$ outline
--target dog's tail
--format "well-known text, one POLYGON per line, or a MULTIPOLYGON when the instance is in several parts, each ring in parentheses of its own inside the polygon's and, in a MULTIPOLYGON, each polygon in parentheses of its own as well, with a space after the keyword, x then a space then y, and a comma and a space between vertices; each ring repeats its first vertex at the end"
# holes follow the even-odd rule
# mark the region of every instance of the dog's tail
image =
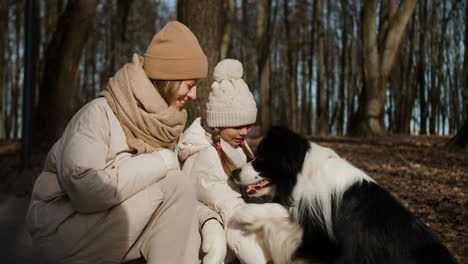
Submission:
POLYGON ((303 230, 300 226, 293 222, 289 216, 283 216, 265 215, 261 216, 249 210, 242 210, 235 215, 233 220, 241 224, 245 232, 255 234, 259 242, 268 256, 274 264, 286 264, 293 263, 297 249, 301 245, 302 241, 303 230))

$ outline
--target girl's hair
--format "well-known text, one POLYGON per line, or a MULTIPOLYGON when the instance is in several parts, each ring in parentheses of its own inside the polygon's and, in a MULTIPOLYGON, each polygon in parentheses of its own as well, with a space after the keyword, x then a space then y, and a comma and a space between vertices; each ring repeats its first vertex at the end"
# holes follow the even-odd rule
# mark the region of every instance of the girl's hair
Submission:
MULTIPOLYGON (((233 170, 237 167, 224 151, 222 148, 216 148, 219 144, 220 145, 221 138, 220 134, 221 128, 210 128, 210 132, 212 136, 213 147, 214 146, 217 150, 218 154, 221 161, 221 163, 225 172, 228 177, 231 177, 231 174, 233 170)), ((247 162, 249 162, 253 160, 254 159, 254 155, 252 153, 244 143, 241 147, 243 151, 247 158, 247 162)))
POLYGON ((156 87, 161 96, 166 102, 169 106, 176 99, 176 95, 179 87, 180 87, 182 81, 180 80, 159 80, 151 79, 152 84, 156 87))

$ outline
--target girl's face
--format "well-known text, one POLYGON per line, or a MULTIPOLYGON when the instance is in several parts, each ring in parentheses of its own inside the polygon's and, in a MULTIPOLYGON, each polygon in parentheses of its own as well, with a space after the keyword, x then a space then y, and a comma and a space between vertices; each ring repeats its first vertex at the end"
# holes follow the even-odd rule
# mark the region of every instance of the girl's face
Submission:
POLYGON ((243 141, 245 136, 249 133, 252 127, 251 123, 250 125, 247 125, 236 127, 221 128, 219 133, 222 139, 228 143, 233 147, 238 147, 242 141, 243 141))
POLYGON ((171 104, 180 110, 184 109, 185 103, 189 100, 195 100, 196 98, 196 89, 199 82, 199 80, 183 80, 176 94, 175 101, 171 104))

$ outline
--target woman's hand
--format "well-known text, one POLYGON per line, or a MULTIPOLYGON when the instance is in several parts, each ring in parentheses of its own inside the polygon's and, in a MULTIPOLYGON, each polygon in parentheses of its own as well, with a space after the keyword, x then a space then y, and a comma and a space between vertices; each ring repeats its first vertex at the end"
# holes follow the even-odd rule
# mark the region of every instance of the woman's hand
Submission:
POLYGON ((203 260, 203 264, 220 264, 224 263, 226 252, 226 239, 224 230, 220 223, 215 219, 209 219, 203 226, 201 231, 202 237, 202 250, 205 254, 203 260))

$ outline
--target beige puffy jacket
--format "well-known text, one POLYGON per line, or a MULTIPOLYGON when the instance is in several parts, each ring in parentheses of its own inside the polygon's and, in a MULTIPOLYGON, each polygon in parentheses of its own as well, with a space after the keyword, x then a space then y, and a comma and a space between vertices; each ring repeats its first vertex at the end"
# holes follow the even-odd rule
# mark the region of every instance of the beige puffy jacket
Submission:
MULTIPOLYGON (((205 129, 201 118, 197 118, 191 125, 182 135, 177 146, 179 159, 184 162, 182 169, 191 179, 195 186, 198 199, 220 214, 225 224, 226 239, 229 247, 237 257, 243 263, 261 264, 266 262, 263 252, 258 243, 253 236, 248 236, 243 233, 242 228, 237 226, 234 228, 229 224, 229 220, 236 210, 242 207, 245 203, 241 196, 239 187, 232 183, 228 178, 224 171, 216 149, 212 145, 211 135, 205 129)), ((236 165, 239 166, 246 163, 246 157, 241 148, 234 148, 221 139, 221 145, 223 149, 236 165)))
MULTIPOLYGON (((168 171, 179 168, 178 160, 173 152, 166 149, 148 154, 132 156, 126 143, 126 138, 118 120, 104 98, 97 98, 86 105, 74 116, 67 126, 62 136, 54 145, 47 156, 43 171, 35 182, 30 204, 26 219, 28 228, 35 244, 46 257, 65 263, 70 263, 79 256, 81 260, 85 259, 87 263, 102 263, 102 258, 94 252, 105 252, 106 258, 110 262, 119 262, 140 235, 153 214, 162 202, 163 195, 156 182, 165 177, 168 171)), ((212 216, 205 210, 199 210, 201 221, 212 216)))

